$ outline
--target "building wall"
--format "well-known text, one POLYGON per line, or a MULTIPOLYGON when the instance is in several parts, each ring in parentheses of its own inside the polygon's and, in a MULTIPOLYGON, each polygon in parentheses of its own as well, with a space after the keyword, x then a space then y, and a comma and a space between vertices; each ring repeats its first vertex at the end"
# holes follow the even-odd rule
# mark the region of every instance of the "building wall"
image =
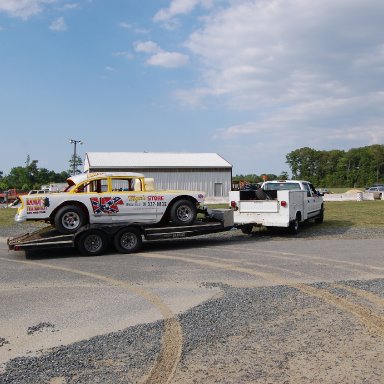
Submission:
POLYGON ((227 198, 231 189, 232 172, 231 168, 205 168, 195 169, 175 168, 171 169, 141 168, 128 168, 130 167, 112 168, 90 167, 89 172, 99 172, 106 171, 125 172, 129 171, 143 173, 145 177, 154 178, 156 189, 193 190, 200 190, 206 192, 208 199, 220 201, 227 198))

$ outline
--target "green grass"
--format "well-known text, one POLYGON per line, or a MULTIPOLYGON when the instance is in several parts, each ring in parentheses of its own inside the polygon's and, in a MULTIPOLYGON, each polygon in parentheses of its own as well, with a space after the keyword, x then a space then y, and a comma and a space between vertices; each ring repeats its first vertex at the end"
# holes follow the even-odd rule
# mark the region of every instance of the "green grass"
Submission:
POLYGON ((0 211, 0 227, 8 226, 14 223, 14 217, 16 213, 17 210, 14 208, 1 208, 0 211))
MULTIPOLYGON (((384 201, 380 200, 375 201, 361 201, 325 202, 325 214, 324 225, 328 226, 361 227, 371 226, 380 227, 384 227, 384 201)), ((14 224, 14 216, 17 210, 13 208, 5 208, 0 210, 0 227, 8 226, 14 224)), ((210 205, 211 208, 226 208, 229 206, 225 204, 218 204, 214 205, 210 205)))
POLYGON ((378 200, 376 201, 354 201, 332 202, 325 202, 325 214, 324 225, 331 226, 368 227, 366 226, 384 227, 384 201, 378 200))

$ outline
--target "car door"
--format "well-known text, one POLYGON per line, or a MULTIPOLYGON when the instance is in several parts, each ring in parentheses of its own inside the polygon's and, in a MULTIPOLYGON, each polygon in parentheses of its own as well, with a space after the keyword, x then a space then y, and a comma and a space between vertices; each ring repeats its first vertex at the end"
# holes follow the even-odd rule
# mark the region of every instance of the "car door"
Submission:
POLYGON ((135 222, 142 223, 153 223, 157 221, 157 207, 156 203, 148 201, 148 193, 144 192, 143 180, 138 177, 111 177, 110 185, 111 191, 110 195, 113 203, 115 204, 116 211, 111 214, 112 222, 124 222, 131 223, 135 222))
POLYGON ((304 182, 303 185, 306 191, 307 191, 308 217, 309 218, 315 217, 319 214, 321 210, 322 200, 321 198, 314 187, 311 183, 304 182))

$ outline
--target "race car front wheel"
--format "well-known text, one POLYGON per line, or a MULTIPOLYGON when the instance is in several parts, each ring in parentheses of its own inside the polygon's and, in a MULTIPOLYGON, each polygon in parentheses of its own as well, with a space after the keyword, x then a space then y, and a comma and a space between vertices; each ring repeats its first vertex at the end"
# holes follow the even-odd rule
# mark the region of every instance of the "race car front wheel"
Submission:
POLYGON ((63 207, 58 210, 54 218, 54 225, 59 232, 63 234, 69 234, 76 233, 86 222, 85 214, 80 207, 73 205, 69 205, 63 207))

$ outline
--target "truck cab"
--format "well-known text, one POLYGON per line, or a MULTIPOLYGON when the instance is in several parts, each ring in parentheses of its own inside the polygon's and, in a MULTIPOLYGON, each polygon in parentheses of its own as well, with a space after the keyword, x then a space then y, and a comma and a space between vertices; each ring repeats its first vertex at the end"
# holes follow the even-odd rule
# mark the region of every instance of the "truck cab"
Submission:
POLYGON ((323 201, 322 194, 317 191, 313 185, 313 184, 308 181, 302 180, 276 180, 272 181, 266 181, 260 186, 266 193, 270 198, 276 198, 277 191, 284 190, 299 190, 306 191, 307 209, 308 219, 318 217, 322 214, 323 208, 323 201))

